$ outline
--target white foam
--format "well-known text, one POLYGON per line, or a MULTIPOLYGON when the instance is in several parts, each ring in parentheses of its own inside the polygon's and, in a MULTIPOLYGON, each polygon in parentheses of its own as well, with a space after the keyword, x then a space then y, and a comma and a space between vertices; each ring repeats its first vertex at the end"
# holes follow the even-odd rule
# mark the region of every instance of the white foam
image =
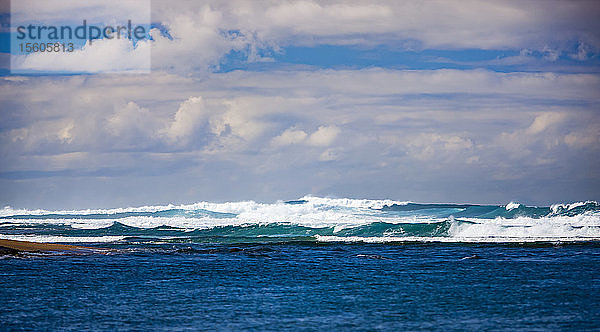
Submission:
POLYGON ((162 226, 182 230, 207 229, 217 227, 280 224, 287 224, 315 228, 334 227, 334 231, 338 232, 344 229, 365 225, 375 222, 381 222, 393 224, 436 223, 445 219, 435 219, 423 217, 419 218, 413 217, 366 217, 362 215, 356 215, 327 211, 319 213, 315 212, 304 214, 276 214, 272 211, 268 214, 260 211, 255 213, 244 213, 232 218, 215 218, 211 217, 191 218, 181 216, 173 217, 132 216, 113 220, 100 219, 6 219, 7 224, 2 226, 51 225, 67 225, 79 229, 99 229, 109 227, 116 221, 126 226, 149 229, 162 226))
POLYGON ((52 210, 36 209, 32 210, 26 209, 15 209, 8 206, 0 210, 0 217, 4 217, 18 215, 36 215, 55 214, 78 215, 105 214, 111 214, 131 212, 155 212, 165 210, 178 208, 177 206, 170 204, 169 205, 159 206, 153 206, 131 207, 125 208, 103 209, 93 209, 71 210, 52 210))
POLYGON ((0 239, 23 241, 43 243, 103 243, 114 242, 123 240, 126 236, 109 236, 87 237, 80 237, 58 236, 36 235, 14 235, 0 234, 0 239))
POLYGON ((566 211, 571 210, 580 206, 583 206, 589 204, 599 204, 595 201, 587 201, 583 202, 579 202, 568 204, 554 204, 550 206, 552 213, 557 213, 561 210, 565 210, 566 211))
MULTIPOLYGON (((202 202, 184 206, 168 206, 175 209, 196 210, 200 209, 223 213, 231 213, 233 217, 194 217, 180 216, 168 217, 134 216, 110 219, 70 219, 66 218, 46 219, 3 219, 7 222, 26 224, 51 224, 70 225, 75 228, 84 229, 95 229, 109 227, 116 221, 129 226, 141 228, 152 228, 160 226, 174 227, 188 229, 201 229, 224 226, 235 226, 257 224, 263 225, 275 223, 296 225, 315 228, 334 227, 339 230, 345 228, 369 224, 375 222, 394 223, 441 222, 430 217, 407 216, 399 217, 381 215, 380 211, 372 209, 383 205, 400 204, 404 202, 385 200, 330 199, 306 196, 302 198, 307 203, 301 204, 287 204, 281 201, 272 204, 258 203, 252 201, 219 203, 202 202)), ((52 211, 53 215, 64 213, 86 215, 90 210, 83 211, 52 211)), ((115 213, 115 210, 94 211, 94 213, 115 213)), ((134 209, 127 212, 138 212, 142 209, 150 210, 148 207, 134 209)), ((158 211, 166 207, 152 207, 158 211)), ((34 215, 42 211, 36 209, 34 215)))
POLYGON ((411 201, 398 201, 386 199, 384 200, 357 199, 341 198, 326 198, 307 195, 300 199, 305 200, 312 204, 316 204, 334 206, 339 206, 355 208, 363 208, 380 209, 387 205, 387 206, 396 205, 407 205, 411 201))
MULTIPOLYGON (((67 218, 45 219, 2 219, 2 226, 48 225, 67 225, 79 229, 97 229, 110 227, 115 221, 131 227, 144 228, 155 228, 160 226, 184 230, 207 229, 216 227, 279 224, 288 224, 315 228, 332 227, 335 233, 345 229, 366 225, 377 222, 393 224, 413 223, 436 223, 446 219, 424 215, 400 216, 396 214, 383 213, 376 209, 387 205, 408 203, 389 200, 367 200, 340 198, 327 198, 307 196, 300 199, 307 201, 302 204, 287 204, 281 201, 270 204, 251 201, 218 203, 202 202, 186 205, 149 206, 123 209, 70 211, 16 210, 6 207, 1 211, 0 215, 29 214, 77 214, 81 215, 101 213, 105 214, 129 212, 151 212, 171 209, 194 210, 202 209, 215 212, 230 213, 230 217, 213 216, 191 217, 180 215, 171 217, 135 216, 107 219, 71 219, 67 218)), ((439 238, 424 238, 404 237, 401 229, 386 232, 384 237, 376 238, 372 241, 409 241, 413 239, 432 241, 493 242, 510 241, 545 241, 553 239, 600 239, 600 213, 592 212, 573 216, 555 216, 538 218, 520 217, 512 219, 497 218, 493 219, 461 218, 472 223, 457 222, 450 218, 451 226, 447 237, 439 238)), ((565 205, 553 205, 553 211, 567 208, 572 209, 591 202, 581 202, 565 205)), ((507 210, 518 208, 520 204, 512 202, 505 206, 507 210)), ((76 238, 64 237, 70 242, 76 238)), ((356 239, 365 242, 362 236, 356 239)))
POLYGON ((510 210, 519 208, 522 205, 519 203, 511 202, 505 206, 506 210, 510 211, 510 210))
POLYGON ((63 218, 51 219, 2 219, 3 224, 0 227, 12 227, 16 226, 39 225, 63 225, 78 229, 98 229, 110 227, 114 224, 114 220, 108 219, 67 219, 63 218))
POLYGON ((397 233, 391 232, 379 237, 364 237, 356 236, 350 237, 328 236, 316 236, 318 241, 329 242, 333 241, 378 243, 393 242, 488 242, 496 243, 505 242, 549 242, 596 241, 600 240, 600 216, 588 214, 573 216, 559 216, 540 218, 522 217, 511 219, 500 218, 492 219, 461 219, 468 222, 456 221, 452 219, 448 220, 451 224, 447 236, 437 237, 402 236, 402 232, 397 233))
POLYGON ((201 202, 190 204, 176 205, 172 204, 164 205, 132 207, 123 208, 103 209, 63 210, 52 210, 36 209, 32 210, 24 209, 15 209, 7 206, 0 210, 0 216, 25 215, 62 214, 75 214, 79 215, 102 214, 111 214, 133 212, 155 212, 173 209, 192 210, 203 209, 215 212, 230 213, 240 213, 259 210, 269 206, 278 206, 295 207, 307 205, 311 207, 320 206, 341 207, 371 209, 379 209, 386 205, 406 205, 409 201, 380 200, 337 198, 327 198, 312 196, 304 196, 299 200, 307 200, 306 204, 286 204, 282 201, 271 203, 260 203, 253 201, 245 201, 218 203, 208 202, 201 202))
POLYGON ((521 217, 510 219, 500 218, 483 220, 479 219, 468 219, 476 223, 467 223, 453 222, 449 231, 449 237, 460 238, 518 238, 525 239, 564 238, 579 238, 583 239, 594 238, 600 238, 600 217, 592 215, 580 215, 571 217, 565 216, 559 216, 539 218, 521 217))
POLYGON ((536 237, 532 238, 512 237, 418 237, 414 236, 400 237, 387 236, 377 237, 365 237, 353 236, 349 237, 331 236, 325 236, 315 235, 317 242, 338 242, 361 243, 389 243, 424 242, 429 243, 433 242, 446 243, 524 243, 547 242, 574 242, 595 241, 599 241, 600 237, 581 238, 579 237, 536 237))

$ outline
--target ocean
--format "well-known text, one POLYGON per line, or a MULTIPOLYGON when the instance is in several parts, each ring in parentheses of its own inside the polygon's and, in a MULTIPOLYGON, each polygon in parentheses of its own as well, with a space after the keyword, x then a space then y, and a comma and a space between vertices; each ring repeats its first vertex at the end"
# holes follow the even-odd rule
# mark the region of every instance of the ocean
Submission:
POLYGON ((591 201, 535 208, 512 202, 506 205, 424 204, 387 200, 365 200, 306 196, 293 201, 281 201, 269 204, 249 201, 91 210, 54 211, 5 208, 0 211, 0 239, 71 244, 87 247, 79 250, 39 252, 0 251, 0 330, 253 330, 269 331, 292 330, 581 330, 600 330, 600 204, 591 201))

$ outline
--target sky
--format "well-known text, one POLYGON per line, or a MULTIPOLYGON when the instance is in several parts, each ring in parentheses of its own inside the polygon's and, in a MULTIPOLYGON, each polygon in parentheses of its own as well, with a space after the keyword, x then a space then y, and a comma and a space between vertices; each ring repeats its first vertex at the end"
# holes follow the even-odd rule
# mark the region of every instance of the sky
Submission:
MULTIPOLYGON (((0 205, 21 208, 104 208, 204 201, 253 200, 267 202, 296 199, 305 195, 438 202, 505 204, 512 201, 535 205, 600 199, 600 4, 596 1, 230 1, 148 1, 148 6, 130 7, 127 15, 150 14, 151 38, 133 45, 124 40, 99 40, 81 49, 72 58, 43 58, 34 53, 19 64, 31 69, 51 66, 59 72, 17 74, 10 66, 10 32, 3 24, 0 77, 0 205), (142 63, 146 72, 131 70, 142 63)), ((71 17, 74 0, 36 2, 36 6, 2 7, 2 22, 10 16, 31 19, 71 17)), ((102 21, 101 11, 87 10, 92 20, 102 21)))

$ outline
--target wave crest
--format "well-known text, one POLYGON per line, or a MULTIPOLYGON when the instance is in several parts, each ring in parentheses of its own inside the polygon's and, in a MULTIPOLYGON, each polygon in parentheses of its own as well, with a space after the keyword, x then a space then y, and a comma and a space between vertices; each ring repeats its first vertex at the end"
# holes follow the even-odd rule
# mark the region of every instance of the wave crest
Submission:
POLYGON ((260 242, 266 238, 314 240, 319 241, 336 238, 353 239, 379 239, 383 242, 420 239, 424 241, 462 241, 484 242, 545 241, 549 239, 560 241, 595 241, 600 239, 600 205, 592 201, 567 204, 557 204, 547 207, 532 207, 512 202, 506 205, 436 204, 424 204, 387 200, 362 200, 343 198, 326 198, 306 196, 294 201, 280 201, 270 204, 251 201, 218 203, 203 202, 187 205, 150 206, 134 208, 95 210, 58 211, 2 209, 0 219, 0 237, 23 236, 71 236, 73 241, 87 237, 96 239, 101 236, 162 238, 170 237, 195 241, 215 241, 250 238, 260 242))

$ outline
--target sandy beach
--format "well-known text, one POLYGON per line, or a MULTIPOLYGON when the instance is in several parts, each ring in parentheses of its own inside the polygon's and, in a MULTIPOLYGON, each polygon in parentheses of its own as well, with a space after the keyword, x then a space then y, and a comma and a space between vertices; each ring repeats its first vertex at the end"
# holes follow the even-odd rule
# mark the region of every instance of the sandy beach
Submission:
POLYGON ((16 251, 21 252, 37 252, 60 251, 71 251, 90 250, 94 248, 88 248, 88 247, 68 245, 49 243, 42 243, 23 241, 0 239, 0 250, 16 251))

